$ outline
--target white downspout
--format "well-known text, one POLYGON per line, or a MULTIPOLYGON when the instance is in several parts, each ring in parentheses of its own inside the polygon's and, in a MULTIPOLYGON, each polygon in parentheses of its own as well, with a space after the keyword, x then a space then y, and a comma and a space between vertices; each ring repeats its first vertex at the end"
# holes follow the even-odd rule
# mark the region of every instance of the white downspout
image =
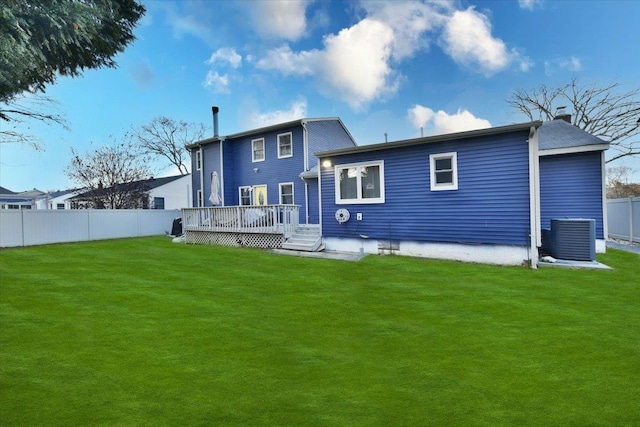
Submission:
POLYGON ((223 146, 224 138, 220 138, 220 182, 221 202, 222 202, 221 206, 226 206, 224 194, 225 194, 224 189, 224 169, 223 146))
POLYGON ((200 199, 201 198, 197 197, 197 207, 203 207, 204 205, 204 154, 202 148, 202 146, 199 146, 198 151, 199 149, 200 167, 200 187, 199 191, 202 193, 203 203, 202 201, 203 206, 200 206, 200 199))
POLYGON ((536 127, 532 126, 531 128, 528 142, 529 146, 529 183, 530 205, 530 267, 537 270, 538 264, 538 247, 541 246, 540 192, 539 169, 539 157, 538 132, 536 127))
MULTIPOLYGON (((603 253, 606 253, 606 242, 608 239, 608 211, 606 191, 606 166, 605 151, 601 151, 601 165, 602 187, 602 198, 603 220, 603 232, 604 244, 602 250, 603 253)), ((630 221, 631 225, 634 221, 630 221)), ((629 217, 632 218, 632 216, 629 217)), ((632 236, 632 234, 629 235, 632 236)))
MULTIPOLYGON (((305 172, 309 170, 308 163, 309 156, 308 155, 308 137, 307 132, 306 121, 302 120, 301 125, 303 129, 303 171, 305 172)), ((303 179, 305 191, 305 224, 309 224, 309 197, 308 186, 307 182, 303 179)))

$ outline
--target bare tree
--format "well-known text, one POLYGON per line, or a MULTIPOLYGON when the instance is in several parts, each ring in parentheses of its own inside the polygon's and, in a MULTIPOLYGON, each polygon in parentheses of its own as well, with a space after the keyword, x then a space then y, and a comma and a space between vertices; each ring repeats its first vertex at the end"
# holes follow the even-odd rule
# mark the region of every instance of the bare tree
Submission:
POLYGON ((133 129, 133 135, 136 137, 138 146, 143 153, 153 156, 167 159, 172 165, 176 166, 182 175, 190 173, 185 163, 189 157, 185 147, 189 144, 203 139, 206 131, 205 125, 178 121, 163 116, 159 116, 152 119, 149 123, 133 129))
POLYGON ((31 145, 35 149, 39 151, 43 151, 42 141, 32 134, 24 131, 24 126, 35 120, 50 124, 57 124, 68 130, 67 123, 63 116, 59 113, 57 101, 49 97, 39 93, 25 93, 19 96, 15 96, 11 104, 0 108, 0 143, 19 143, 31 145))
POLYGON ((66 175, 86 191, 81 199, 89 203, 88 207, 113 209, 144 208, 148 202, 148 189, 146 181, 152 176, 147 157, 137 152, 130 142, 127 141, 101 147, 92 152, 82 155, 72 148, 72 159, 66 170, 66 175))
POLYGON ((640 197, 640 183, 635 183, 631 182, 631 177, 634 171, 633 168, 626 166, 618 166, 616 167, 611 167, 607 168, 607 179, 606 186, 607 198, 611 199, 631 197, 640 197))
POLYGON ((514 108, 524 114, 531 120, 552 120, 558 107, 564 106, 573 109, 572 124, 610 143, 615 153, 607 162, 611 162, 626 156, 640 154, 640 141, 635 139, 640 133, 640 89, 636 88, 628 91, 622 91, 620 83, 614 82, 601 86, 594 83, 582 85, 576 77, 571 82, 562 86, 551 88, 544 85, 530 91, 519 89, 515 91, 507 102, 514 108))

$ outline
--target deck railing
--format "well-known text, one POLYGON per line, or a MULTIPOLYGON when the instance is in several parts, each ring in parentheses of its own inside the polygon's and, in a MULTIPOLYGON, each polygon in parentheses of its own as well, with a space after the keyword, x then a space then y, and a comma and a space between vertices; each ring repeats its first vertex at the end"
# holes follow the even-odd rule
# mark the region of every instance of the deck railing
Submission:
POLYGON ((236 206, 218 207, 186 208, 182 209, 182 223, 184 231, 201 231, 247 233, 282 234, 289 237, 299 224, 299 205, 266 205, 264 206, 236 206))

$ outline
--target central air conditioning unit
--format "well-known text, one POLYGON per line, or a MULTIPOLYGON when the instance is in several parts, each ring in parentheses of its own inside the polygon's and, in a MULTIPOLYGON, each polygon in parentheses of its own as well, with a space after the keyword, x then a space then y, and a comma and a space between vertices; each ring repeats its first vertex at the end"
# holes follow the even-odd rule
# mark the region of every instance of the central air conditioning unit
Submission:
POLYGON ((594 261, 596 257, 595 244, 595 219, 569 218, 566 219, 551 219, 550 240, 550 252, 553 257, 559 259, 583 261, 594 261))

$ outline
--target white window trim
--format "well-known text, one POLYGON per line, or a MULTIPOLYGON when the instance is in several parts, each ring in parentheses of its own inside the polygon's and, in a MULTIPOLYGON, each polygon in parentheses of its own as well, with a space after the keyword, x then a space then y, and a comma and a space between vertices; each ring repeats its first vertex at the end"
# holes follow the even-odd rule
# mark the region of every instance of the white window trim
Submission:
POLYGON ((251 150, 252 162, 261 162, 265 161, 266 157, 266 148, 265 139, 263 138, 259 138, 251 141, 251 150), (261 159, 256 159, 255 156, 255 144, 260 141, 262 142, 263 150, 263 158, 261 159))
POLYGON ((293 202, 294 205, 295 203, 295 187, 293 182, 286 182, 282 183, 279 183, 279 202, 280 204, 284 204, 282 200, 283 193, 282 192, 282 187, 285 185, 290 185, 291 187, 291 194, 293 202))
POLYGON ((249 206, 253 205, 253 200, 252 187, 250 186, 242 186, 238 187, 238 197, 239 195, 238 201, 238 205, 241 206, 249 206), (242 205, 242 190, 245 189, 249 190, 249 205, 242 205))
POLYGON ((278 159, 287 158, 293 157, 293 141, 292 132, 286 132, 288 133, 279 134, 277 135, 278 153, 278 159), (289 135, 290 145, 291 149, 291 153, 287 155, 281 155, 280 148, 280 137, 283 136, 287 136, 285 135, 289 135))
POLYGON ((202 166, 202 149, 198 149, 200 150, 196 151, 196 170, 201 170, 202 166))
POLYGON ((384 160, 378 160, 380 161, 365 162, 345 164, 335 165, 334 170, 335 192, 335 204, 374 204, 385 203, 385 190, 384 167, 384 160), (340 199, 340 170, 354 167, 359 168, 371 166, 379 166, 380 176, 380 198, 362 198, 362 186, 358 182, 357 191, 357 198, 353 199, 340 199))
POLYGON ((431 191, 439 191, 458 190, 457 156, 457 152, 449 152, 447 153, 442 153, 434 154, 430 155, 430 187, 431 191), (436 160, 445 159, 449 158, 451 159, 452 167, 452 183, 440 184, 436 184, 436 160))
POLYGON ((203 193, 202 190, 197 190, 197 201, 198 207, 203 207, 204 205, 203 193))

